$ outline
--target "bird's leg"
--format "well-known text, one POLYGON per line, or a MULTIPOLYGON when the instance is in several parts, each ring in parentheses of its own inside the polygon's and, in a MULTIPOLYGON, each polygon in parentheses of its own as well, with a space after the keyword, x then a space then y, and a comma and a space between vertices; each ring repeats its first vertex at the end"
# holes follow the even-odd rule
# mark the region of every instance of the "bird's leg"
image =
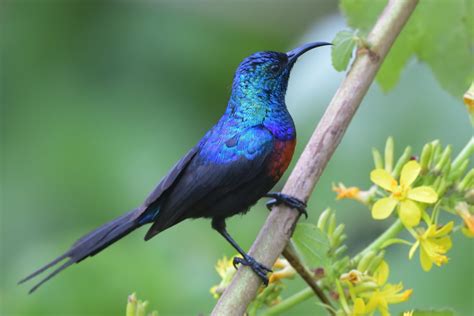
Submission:
POLYGON ((273 198, 265 204, 269 210, 275 205, 281 204, 285 204, 289 207, 298 210, 300 214, 302 214, 307 218, 308 218, 308 214, 306 210, 307 205, 306 204, 306 203, 302 201, 295 197, 287 195, 283 193, 279 192, 269 192, 263 197, 273 198))
POLYGON ((213 218, 212 223, 212 227, 222 235, 242 256, 243 258, 238 257, 234 257, 233 264, 236 269, 238 264, 241 264, 249 267, 259 276, 263 283, 267 286, 269 281, 267 275, 268 272, 272 272, 272 270, 256 261, 253 257, 249 256, 236 242, 229 234, 226 229, 225 220, 220 218, 213 218))

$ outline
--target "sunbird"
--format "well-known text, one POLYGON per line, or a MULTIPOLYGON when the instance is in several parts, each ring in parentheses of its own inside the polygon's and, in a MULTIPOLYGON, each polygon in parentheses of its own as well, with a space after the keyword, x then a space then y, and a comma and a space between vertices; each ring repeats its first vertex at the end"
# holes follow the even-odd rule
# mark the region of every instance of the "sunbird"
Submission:
POLYGON ((297 198, 278 192, 269 192, 282 176, 288 167, 293 156, 296 142, 296 132, 294 123, 285 103, 285 97, 290 73, 297 59, 309 50, 331 44, 324 42, 313 42, 301 46, 286 53, 271 51, 257 52, 244 59, 237 68, 234 76, 231 95, 225 112, 218 122, 204 136, 169 172, 159 183, 140 206, 101 226, 79 239, 63 254, 19 282, 24 283, 61 262, 63 263, 33 287, 30 293, 57 274, 71 265, 96 254, 141 226, 152 224, 145 236, 147 241, 159 233, 189 218, 211 218, 212 228, 221 234, 242 256, 234 259, 234 267, 240 264, 250 267, 260 278, 264 284, 268 284, 267 274, 272 271, 247 254, 234 240, 227 231, 225 221, 229 217, 241 213, 245 213, 262 197, 272 198, 267 204, 270 209, 273 205, 283 203, 307 216, 305 203, 297 198))

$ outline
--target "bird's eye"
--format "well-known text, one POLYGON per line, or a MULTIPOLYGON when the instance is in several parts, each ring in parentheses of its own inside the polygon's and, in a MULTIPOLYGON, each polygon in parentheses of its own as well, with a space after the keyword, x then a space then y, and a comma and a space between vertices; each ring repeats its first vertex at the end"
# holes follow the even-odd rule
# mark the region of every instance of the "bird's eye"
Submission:
POLYGON ((271 66, 270 69, 272 72, 278 72, 280 70, 280 66, 275 64, 271 66))

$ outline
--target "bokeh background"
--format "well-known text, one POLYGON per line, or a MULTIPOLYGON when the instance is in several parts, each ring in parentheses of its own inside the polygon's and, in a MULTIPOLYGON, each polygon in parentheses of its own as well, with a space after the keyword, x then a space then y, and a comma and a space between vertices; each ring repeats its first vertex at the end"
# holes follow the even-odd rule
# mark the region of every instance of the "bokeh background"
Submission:
MULTIPOLYGON (((243 57, 260 50, 286 51, 306 41, 329 40, 346 25, 334 1, 185 1, 2 1, 1 8, 1 157, 2 161, 0 315, 124 315, 127 295, 135 291, 163 315, 193 315, 209 313, 215 303, 208 289, 220 280, 213 269, 217 258, 235 253, 205 220, 188 221, 165 232, 147 243, 142 242, 146 229, 141 229, 99 255, 67 270, 33 295, 27 295, 28 285, 16 286, 18 280, 64 251, 81 235, 139 204, 162 176, 218 119, 226 106, 234 70, 243 57)), ((382 147, 388 135, 394 136, 399 154, 405 145, 411 145, 418 151, 425 142, 437 138, 459 151, 473 133, 463 104, 442 90, 427 67, 413 59, 405 70, 398 86, 386 95, 373 85, 319 183, 309 205, 311 222, 315 222, 320 211, 327 206, 337 209, 339 221, 346 223, 351 251, 360 250, 390 223, 372 221, 367 210, 352 202, 336 202, 330 183, 339 181, 364 187, 369 185, 369 173, 372 168, 371 147, 382 147)), ((404 280, 405 287, 415 289, 409 302, 394 306, 396 312, 413 308, 452 307, 462 316, 473 312, 473 243, 458 235, 450 252, 451 262, 442 268, 424 274, 417 260, 408 261, 406 247, 395 246, 387 253, 392 268, 390 280, 404 280)), ((344 76, 332 69, 329 49, 321 48, 303 56, 294 69, 287 94, 287 104, 295 119, 299 135, 297 157, 344 76)), ((268 212, 261 202, 246 216, 232 218, 228 223, 230 231, 245 249, 249 248, 268 212)), ((290 311, 287 315, 317 315, 323 313, 314 298, 290 311)), ((288 283, 287 296, 301 289, 305 285, 298 279, 288 283)))

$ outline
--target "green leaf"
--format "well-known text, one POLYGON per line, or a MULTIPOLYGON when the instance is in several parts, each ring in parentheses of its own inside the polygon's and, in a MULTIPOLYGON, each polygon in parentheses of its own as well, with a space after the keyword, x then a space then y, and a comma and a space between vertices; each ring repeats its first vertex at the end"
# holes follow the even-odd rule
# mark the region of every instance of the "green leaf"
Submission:
POLYGON ((295 248, 302 257, 307 266, 311 268, 316 267, 328 267, 329 263, 328 253, 330 246, 328 238, 317 226, 312 224, 302 223, 303 224, 298 224, 292 238, 295 248))
MULTIPOLYGON (((394 88, 398 81, 403 69, 410 59, 415 56, 418 60, 427 64, 442 87, 455 97, 460 98, 474 77, 474 67, 472 67, 472 51, 474 44, 474 25, 472 11, 473 1, 447 1, 425 0, 420 2, 391 49, 378 74, 376 79, 384 92, 394 88)), ((383 0, 341 0, 341 9, 346 16, 348 25, 355 29, 359 29, 366 32, 372 27, 387 1, 383 0)))
POLYGON ((455 314, 453 310, 449 309, 429 310, 421 310, 415 309, 417 310, 414 310, 413 316, 454 316, 455 314))
POLYGON ((352 56, 352 53, 356 44, 354 31, 348 30, 344 30, 337 33, 332 43, 333 43, 331 54, 333 67, 338 71, 344 71, 347 67, 352 56))

